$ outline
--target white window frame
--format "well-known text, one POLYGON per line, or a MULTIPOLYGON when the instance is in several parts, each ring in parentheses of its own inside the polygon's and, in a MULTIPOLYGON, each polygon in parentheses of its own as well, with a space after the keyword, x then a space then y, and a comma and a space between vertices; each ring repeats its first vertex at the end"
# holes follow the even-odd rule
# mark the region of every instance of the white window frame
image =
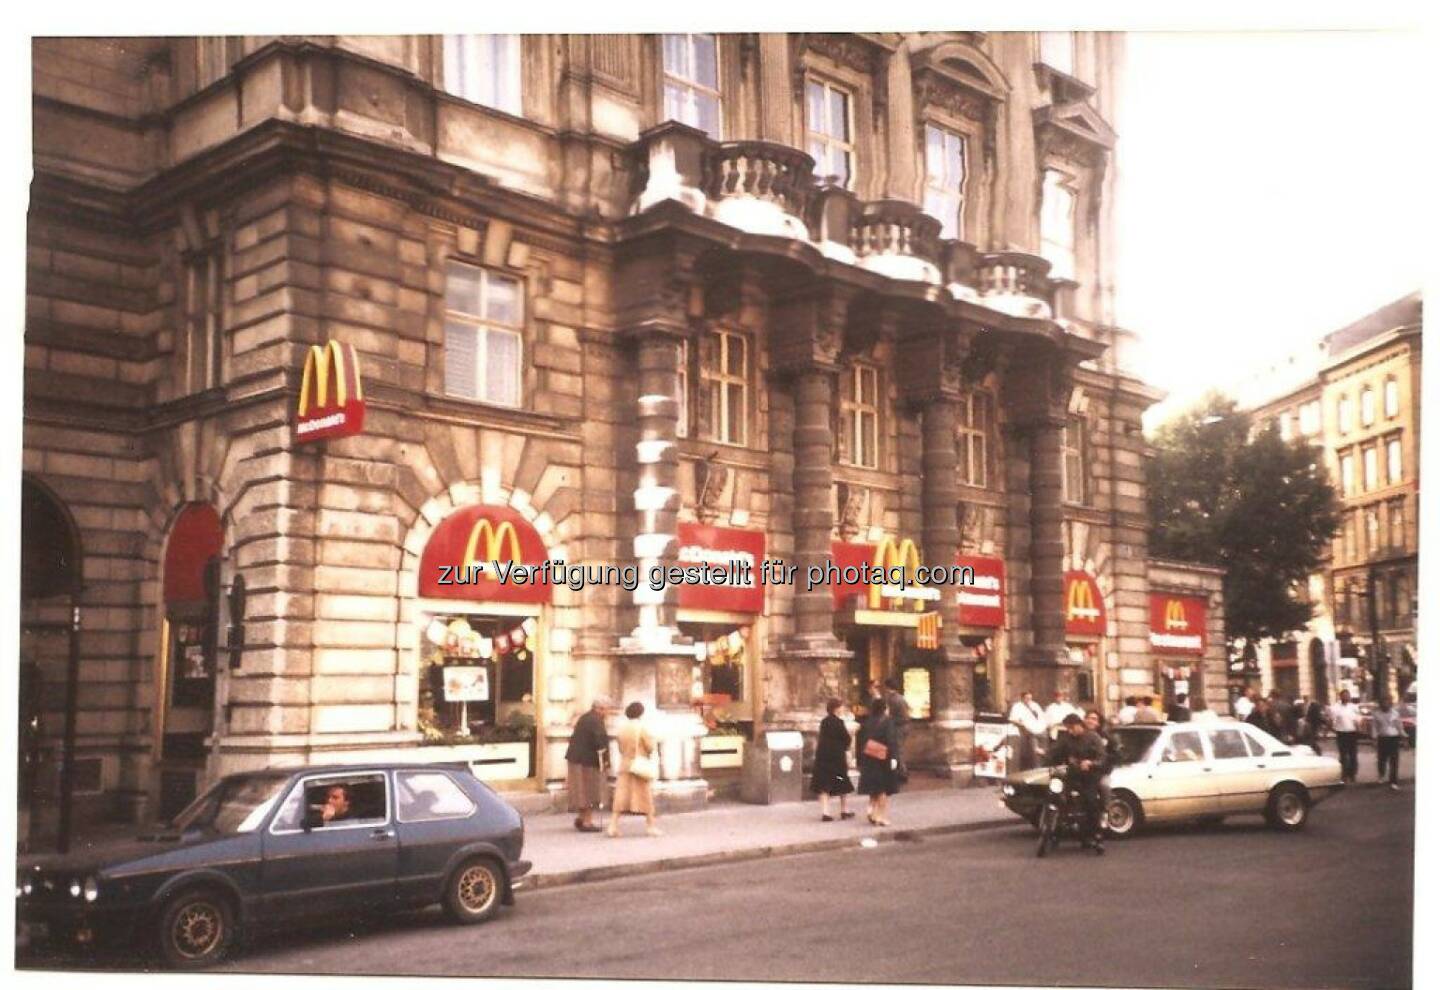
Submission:
POLYGON ((964 239, 964 218, 965 193, 968 174, 968 140, 965 134, 931 122, 926 122, 923 129, 925 174, 924 204, 927 212, 942 223, 941 237, 951 239, 964 239), (932 168, 930 139, 932 130, 939 136, 941 151, 941 170, 939 174, 932 168), (958 152, 958 178, 947 173, 954 162, 951 157, 952 145, 958 152))
POLYGON ((1360 391, 1360 413, 1362 426, 1369 426, 1373 424, 1376 418, 1375 395, 1373 387, 1367 386, 1360 391))
POLYGON ((1393 485, 1402 483, 1404 479, 1403 468, 1403 445, 1400 437, 1393 436, 1386 439, 1386 477, 1389 484, 1393 485))
POLYGON ((724 103, 720 88, 720 49, 719 36, 711 33, 680 33, 661 35, 661 57, 662 73, 661 106, 665 119, 672 119, 704 131, 715 141, 723 140, 724 126, 724 103), (696 39, 708 39, 714 46, 714 60, 716 77, 713 86, 694 77, 695 68, 698 64, 695 54, 696 39), (691 75, 684 75, 682 67, 672 66, 669 59, 670 39, 683 38, 691 75), (701 98, 713 99, 715 106, 715 132, 711 132, 701 125, 699 107, 701 98), (668 93, 673 88, 685 95, 679 117, 668 114, 668 93))
POLYGON ((1342 495, 1348 496, 1355 493, 1355 480, 1354 457, 1353 452, 1348 451, 1339 455, 1339 470, 1342 495))
MULTIPOLYGON (((475 395, 468 395, 451 391, 447 374, 442 385, 445 394, 453 398, 506 408, 520 408, 524 402, 525 344, 523 330, 525 319, 525 302, 524 281, 518 277, 497 272, 484 267, 451 260, 447 267, 447 278, 455 269, 474 272, 478 281, 479 314, 451 308, 450 299, 445 300, 446 335, 452 322, 475 332, 475 395), (506 335, 514 337, 516 342, 515 383, 515 402, 508 402, 487 395, 490 349, 487 342, 492 335, 506 335), (514 283, 518 310, 515 324, 509 324, 486 317, 488 287, 492 279, 514 283)), ((445 361, 451 360, 448 344, 445 350, 445 361)))
POLYGON ((716 328, 710 332, 715 335, 716 368, 701 367, 701 376, 710 394, 710 416, 708 441, 744 448, 748 442, 748 415, 750 400, 750 342, 748 337, 735 331, 716 328), (738 428, 731 422, 729 397, 730 389, 738 386, 741 391, 738 428), (728 371, 730 351, 737 343, 742 350, 741 371, 737 374, 728 371))
POLYGON ((689 372, 690 348, 688 339, 682 339, 676 342, 677 356, 677 374, 676 395, 677 409, 676 432, 677 438, 685 438, 689 437, 690 409, 690 376, 689 372))
POLYGON ((1378 503, 1374 503, 1365 507, 1362 515, 1365 540, 1365 556, 1374 557, 1381 548, 1381 531, 1379 507, 1378 503))
POLYGON ((1069 504, 1083 505, 1088 503, 1088 486, 1086 456, 1087 436, 1087 426, 1083 417, 1071 416, 1063 429, 1061 444, 1062 470, 1061 474, 1062 488, 1062 501, 1069 504), (1080 492, 1072 491, 1070 464, 1075 462, 1075 471, 1080 492), (1073 425, 1078 432, 1078 444, 1071 445, 1070 429, 1073 425))
POLYGON ((1384 415, 1386 419, 1398 417, 1400 411, 1399 380, 1393 377, 1388 377, 1385 381, 1383 387, 1383 397, 1384 415))
POLYGON ((220 386, 223 382, 224 344, 224 292, 225 282, 222 243, 217 241, 198 251, 186 253, 181 260, 184 282, 183 309, 186 351, 184 377, 186 395, 220 386))
POLYGON ((1046 168, 1043 179, 1041 211, 1041 256, 1051 262, 1050 277, 1075 280, 1077 267, 1077 216, 1079 208, 1079 192, 1074 178, 1061 170, 1046 168))
POLYGON ((1362 449, 1362 482, 1364 491, 1372 491, 1382 486, 1379 474, 1379 463, 1377 446, 1372 443, 1365 445, 1362 449))
POLYGON ((446 92, 476 104, 517 116, 523 113, 522 50, 521 36, 517 34, 446 34, 442 41, 442 86, 446 92))
POLYGON ((846 174, 841 185, 847 189, 854 190, 856 177, 855 108, 855 90, 851 87, 839 84, 818 76, 808 75, 805 81, 805 105, 806 151, 816 159, 816 179, 824 179, 828 173, 822 171, 821 156, 816 154, 813 146, 818 145, 824 150, 826 156, 837 153, 843 156, 846 163, 846 174), (840 95, 844 102, 843 137, 817 128, 817 124, 833 129, 831 93, 840 95), (825 119, 818 122, 812 119, 810 93, 812 86, 822 88, 824 96, 821 102, 825 119))
POLYGON ((989 432, 993 424, 994 404, 988 392, 976 389, 969 392, 962 398, 959 409, 960 417, 957 427, 960 443, 958 452, 962 470, 961 483, 971 487, 984 489, 989 487, 988 464, 989 446, 989 432), (986 425, 976 426, 976 408, 982 405, 986 407, 986 425))
POLYGON ((1282 440, 1289 441, 1292 437, 1292 417, 1290 412, 1286 411, 1281 414, 1279 418, 1279 433, 1282 440))
POLYGON ((878 469, 880 460, 879 444, 880 434, 879 428, 881 396, 880 390, 881 384, 879 369, 869 362, 855 361, 848 370, 848 388, 842 393, 841 402, 842 420, 847 442, 842 452, 841 462, 856 467, 878 469), (865 379, 869 380, 874 401, 869 403, 863 400, 865 379), (870 456, 866 459, 867 448, 870 456))
POLYGON ((1320 431, 1320 406, 1318 400, 1313 400, 1301 405, 1299 416, 1299 429, 1302 436, 1311 437, 1320 431))
POLYGON ((1348 395, 1343 395, 1338 398, 1336 406, 1337 412, 1337 429, 1340 434, 1347 434, 1352 428, 1352 418, 1353 410, 1351 400, 1348 395))

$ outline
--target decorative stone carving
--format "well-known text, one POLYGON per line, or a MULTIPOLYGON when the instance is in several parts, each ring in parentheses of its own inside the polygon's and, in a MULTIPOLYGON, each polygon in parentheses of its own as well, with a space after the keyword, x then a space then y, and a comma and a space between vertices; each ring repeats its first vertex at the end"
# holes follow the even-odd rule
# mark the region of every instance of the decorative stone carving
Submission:
POLYGON ((868 503, 869 493, 868 489, 843 482, 836 482, 837 503, 839 510, 838 532, 843 540, 851 542, 860 532, 865 509, 868 503))
POLYGON ((697 501, 696 513, 699 520, 708 525, 713 523, 722 512, 720 503, 729 481, 729 468, 714 462, 714 454, 710 458, 695 462, 697 501))

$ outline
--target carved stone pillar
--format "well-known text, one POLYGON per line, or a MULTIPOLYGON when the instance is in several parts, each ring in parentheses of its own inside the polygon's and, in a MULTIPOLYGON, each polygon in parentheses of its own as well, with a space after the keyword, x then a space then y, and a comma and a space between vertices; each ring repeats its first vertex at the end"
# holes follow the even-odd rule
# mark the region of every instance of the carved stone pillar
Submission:
POLYGON ((639 334, 637 345, 638 385, 637 418, 638 438, 636 446, 637 486, 633 496, 637 522, 633 546, 635 558, 640 567, 641 585, 632 593, 637 615, 631 638, 638 644, 668 649, 679 637, 676 621, 679 589, 668 585, 656 591, 646 581, 653 567, 668 567, 678 560, 679 461, 677 443, 679 368, 679 338, 658 329, 648 328, 639 334))

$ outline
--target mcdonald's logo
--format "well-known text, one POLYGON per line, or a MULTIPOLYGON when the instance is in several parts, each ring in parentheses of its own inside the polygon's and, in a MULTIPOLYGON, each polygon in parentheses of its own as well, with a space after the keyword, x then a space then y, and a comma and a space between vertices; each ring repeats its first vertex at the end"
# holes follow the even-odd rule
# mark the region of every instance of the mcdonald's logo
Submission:
POLYGON ((358 434, 363 428, 365 405, 357 355, 353 346, 332 340, 323 345, 311 345, 303 368, 297 412, 296 435, 298 441, 309 442, 358 434))
POLYGON ((439 522, 427 541, 421 554, 418 595, 423 598, 533 604, 544 604, 551 600, 553 588, 544 566, 549 560, 548 549, 536 529, 512 506, 481 504, 458 509, 439 522))
POLYGON ((1070 571, 1065 576, 1065 623, 1067 632, 1089 635, 1105 635, 1105 618, 1101 593, 1094 576, 1084 571, 1070 571))
POLYGON ((1204 597, 1152 594, 1150 600, 1150 640, 1152 649, 1159 653, 1199 655, 1204 652, 1207 602, 1204 597))
POLYGON ((1171 598, 1167 601, 1165 611, 1165 629, 1170 630, 1177 630, 1184 631, 1189 629, 1189 623, 1185 615, 1184 605, 1180 600, 1171 598))
MULTIPOLYGON (((901 567, 907 581, 912 586, 918 583, 916 578, 920 565, 919 550, 911 539, 905 537, 897 544, 890 537, 886 537, 883 541, 877 544, 872 562, 874 567, 881 568, 887 573, 894 567, 901 567)), ((868 596, 870 609, 881 609, 884 584, 872 583, 869 588, 868 596)), ((924 600, 914 599, 913 610, 924 610, 924 600)))
POLYGON ((481 518, 471 528, 461 563, 461 573, 469 574, 473 567, 480 566, 491 579, 497 579, 494 564, 505 561, 515 564, 523 563, 518 532, 510 521, 504 521, 495 527, 489 518, 481 518), (476 551, 482 547, 483 540, 483 554, 478 557, 476 551))

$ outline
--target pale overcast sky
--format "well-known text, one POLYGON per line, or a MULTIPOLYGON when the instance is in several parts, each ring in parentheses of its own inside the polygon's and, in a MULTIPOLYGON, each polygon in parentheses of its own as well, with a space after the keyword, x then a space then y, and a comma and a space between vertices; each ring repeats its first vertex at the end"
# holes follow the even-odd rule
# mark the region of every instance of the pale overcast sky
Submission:
POLYGON ((1418 36, 1394 33, 1317 31, 1298 33, 1133 33, 1129 37, 1124 102, 1118 119, 1120 168, 1118 307, 1120 322, 1142 335, 1138 369, 1146 380, 1170 392, 1172 398, 1152 412, 1151 423, 1213 385, 1223 385, 1422 285, 1421 130, 1427 126, 1418 36))

